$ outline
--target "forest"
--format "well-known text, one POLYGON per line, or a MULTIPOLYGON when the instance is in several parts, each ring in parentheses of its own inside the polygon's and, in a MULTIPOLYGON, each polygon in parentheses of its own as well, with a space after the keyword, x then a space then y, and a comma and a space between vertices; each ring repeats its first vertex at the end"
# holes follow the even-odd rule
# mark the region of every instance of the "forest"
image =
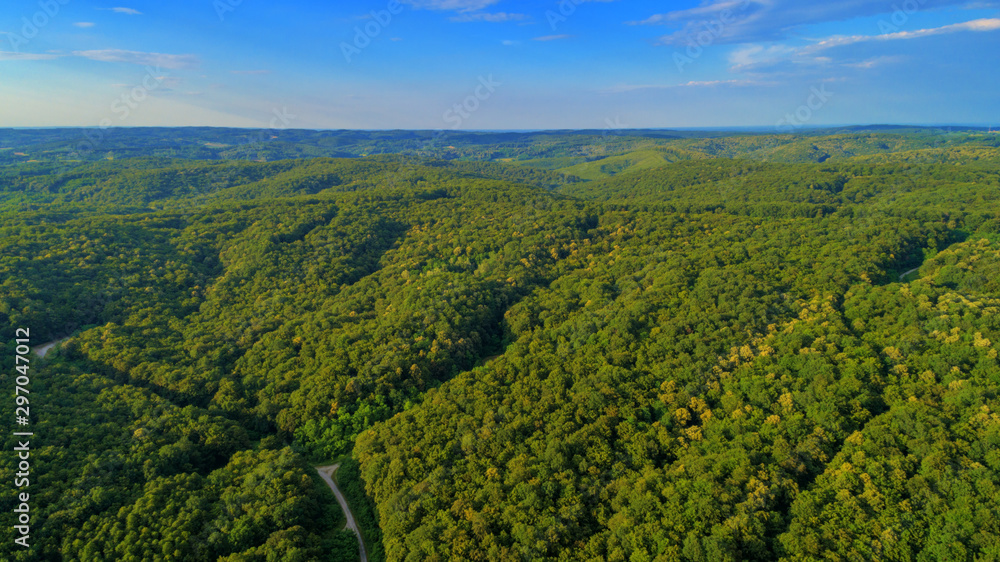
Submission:
POLYGON ((671 131, 565 131, 528 133, 276 131, 254 142, 254 132, 226 129, 122 129, 82 147, 80 130, 0 130, 0 379, 8 421, 0 463, 0 521, 11 530, 18 500, 14 403, 17 329, 30 329, 31 346, 60 342, 45 358, 31 356, 31 548, 0 542, 0 559, 15 561, 106 560, 358 561, 358 542, 315 466, 340 462, 338 480, 363 531, 369 560, 855 561, 985 561, 1000 557, 1000 136, 985 131, 870 127, 787 134, 671 131))

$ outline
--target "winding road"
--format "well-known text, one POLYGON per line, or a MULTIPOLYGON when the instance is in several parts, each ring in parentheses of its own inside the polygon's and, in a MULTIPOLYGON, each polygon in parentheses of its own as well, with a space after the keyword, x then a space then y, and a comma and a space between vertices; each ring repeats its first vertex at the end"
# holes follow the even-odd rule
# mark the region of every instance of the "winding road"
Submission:
MULTIPOLYGON (((333 492, 346 518, 346 528, 352 530, 358 538, 360 555, 361 562, 368 562, 367 554, 361 533, 345 498, 333 479, 333 475, 340 466, 340 464, 330 465, 331 466, 316 467, 317 471, 333 492)), ((68 340, 69 338, 62 339, 37 346, 32 350, 38 357, 44 358, 46 354, 58 345, 68 340)))
POLYGON ((340 466, 340 464, 330 465, 331 466, 317 467, 315 468, 334 493, 346 518, 346 528, 352 530, 358 538, 359 544, 361 562, 368 562, 366 550, 361 533, 346 500, 333 479, 333 475, 340 466))
POLYGON ((48 352, 58 345, 68 340, 70 338, 66 338, 59 340, 55 341, 38 346, 34 347, 34 353, 40 357, 40 358, 44 358, 48 352))
POLYGON ((916 272, 921 268, 917 267, 901 274, 899 277, 899 281, 903 281, 904 278, 908 275, 912 273, 916 272))

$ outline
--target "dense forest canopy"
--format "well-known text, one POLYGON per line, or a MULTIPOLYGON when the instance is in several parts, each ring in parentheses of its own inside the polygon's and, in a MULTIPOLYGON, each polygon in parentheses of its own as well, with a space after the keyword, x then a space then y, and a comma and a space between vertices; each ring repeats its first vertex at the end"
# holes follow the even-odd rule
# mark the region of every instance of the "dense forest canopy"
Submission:
MULTIPOLYGON (((61 341, 53 356, 32 359, 32 549, 0 545, 5 560, 357 560, 357 542, 312 466, 334 460, 373 560, 991 560, 1000 558, 1000 148, 998 136, 982 131, 871 127, 783 135, 650 131, 509 133, 328 131, 197 129, 113 129, 88 142, 83 130, 0 130, 0 319, 3 393, 14 396, 14 330, 30 327, 32 345, 61 341)), ((12 527, 17 489, 0 487, 4 525, 12 527)), ((4 475, 14 474, 16 456, 0 455, 4 475)))
POLYGON ((943 143, 1000 146, 998 137, 985 128, 950 128, 946 130, 915 127, 871 126, 830 129, 806 129, 796 134, 779 134, 772 130, 749 131, 738 134, 722 131, 606 129, 573 131, 482 132, 453 130, 411 131, 302 130, 282 127, 257 130, 201 127, 174 128, 137 128, 0 130, 0 165, 38 162, 59 163, 66 167, 99 160, 152 157, 203 160, 244 160, 263 161, 323 157, 356 158, 375 155, 403 154, 413 158, 434 158, 480 162, 509 161, 546 169, 566 168, 608 158, 612 159, 601 163, 614 172, 623 160, 650 166, 667 161, 706 157, 712 157, 801 162, 820 162, 830 159, 934 147, 943 143))

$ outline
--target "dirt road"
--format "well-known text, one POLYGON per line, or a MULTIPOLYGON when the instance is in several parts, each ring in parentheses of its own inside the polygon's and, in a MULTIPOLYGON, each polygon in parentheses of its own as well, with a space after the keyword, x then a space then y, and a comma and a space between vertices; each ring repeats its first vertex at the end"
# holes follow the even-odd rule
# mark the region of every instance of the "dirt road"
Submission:
POLYGON ((360 551, 360 556, 361 562, 368 562, 366 550, 360 531, 345 498, 337 486, 332 476, 341 465, 337 464, 328 466, 316 468, 320 475, 328 485, 334 493, 346 517, 346 528, 352 530, 358 538, 360 551))
POLYGON ((68 340, 68 338, 59 340, 41 345, 34 348, 34 353, 40 357, 40 358, 44 358, 47 353, 56 346, 68 340))

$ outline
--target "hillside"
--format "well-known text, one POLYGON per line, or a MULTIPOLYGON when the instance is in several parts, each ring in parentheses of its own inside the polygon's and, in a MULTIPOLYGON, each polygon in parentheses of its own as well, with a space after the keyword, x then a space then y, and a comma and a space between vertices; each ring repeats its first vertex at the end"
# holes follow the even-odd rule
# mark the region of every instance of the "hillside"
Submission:
MULTIPOLYGON (((15 329, 31 328, 31 346, 68 338, 51 356, 32 360, 34 559, 8 542, 0 547, 2 559, 349 560, 357 556, 354 535, 339 530, 336 502, 310 466, 334 460, 373 560, 986 560, 1000 556, 1000 395, 1000 285, 1000 151, 977 132, 859 131, 804 135, 627 136, 605 157, 552 170, 520 165, 541 158, 572 158, 601 134, 455 134, 456 156, 391 154, 330 158, 333 148, 354 155, 333 133, 301 134, 295 153, 323 152, 316 157, 250 161, 196 147, 218 131, 176 133, 183 158, 154 154, 75 163, 7 161, 0 170, 0 318, 3 357, 13 357, 15 329)), ((57 132, 1 134, 33 143, 17 152, 69 145, 57 132)), ((367 142, 409 147, 418 133, 355 133, 367 142)), ((0 501, 9 523, 17 498, 4 487, 0 501)), ((2 390, 13 397, 16 377, 5 371, 2 390)), ((4 454, 0 466, 11 474, 16 457, 4 454)))

